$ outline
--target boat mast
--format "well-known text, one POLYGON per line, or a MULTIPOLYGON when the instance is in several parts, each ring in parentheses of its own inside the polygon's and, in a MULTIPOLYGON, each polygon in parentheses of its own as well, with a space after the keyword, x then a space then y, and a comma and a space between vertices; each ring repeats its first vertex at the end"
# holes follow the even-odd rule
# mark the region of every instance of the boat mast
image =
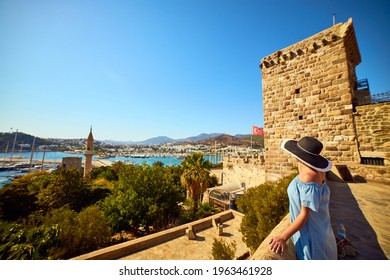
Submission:
POLYGON ((32 147, 31 152, 30 158, 30 162, 29 171, 31 171, 32 163, 33 155, 34 151, 35 141, 36 137, 34 136, 32 147))
POLYGON ((12 162, 12 158, 16 142, 18 130, 16 130, 14 140, 12 149, 10 158, 10 162, 12 162))
POLYGON ((43 155, 42 157, 41 170, 43 170, 44 162, 45 155, 46 151, 46 143, 45 143, 43 155))
POLYGON ((21 142, 20 147, 19 155, 18 158, 21 158, 21 155, 23 148, 24 145, 23 142, 21 142))

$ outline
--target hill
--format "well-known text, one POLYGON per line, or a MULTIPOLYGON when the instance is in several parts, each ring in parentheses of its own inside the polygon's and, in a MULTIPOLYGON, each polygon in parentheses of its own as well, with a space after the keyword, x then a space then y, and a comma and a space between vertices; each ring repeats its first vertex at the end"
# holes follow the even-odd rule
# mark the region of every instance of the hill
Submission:
MULTIPOLYGON (((99 146, 100 142, 109 143, 115 145, 157 145, 167 143, 179 144, 180 143, 193 143, 214 146, 216 142, 220 146, 233 146, 250 147, 257 148, 264 147, 264 140, 262 136, 258 136, 244 135, 240 134, 233 136, 227 134, 217 133, 211 133, 209 134, 203 133, 197 136, 188 137, 183 139, 173 139, 166 136, 160 136, 137 142, 129 141, 101 140, 96 140, 95 142, 96 146, 99 146)), ((76 139, 57 139, 51 138, 47 139, 36 137, 35 140, 35 147, 42 145, 76 146, 84 147, 86 138, 76 139)), ((20 144, 25 144, 22 150, 30 150, 34 140, 34 136, 21 132, 18 132, 15 146, 15 150, 20 150, 20 144)), ((0 152, 11 151, 15 137, 15 133, 0 133, 0 152)))
POLYGON ((173 139, 166 136, 160 136, 152 138, 143 141, 137 142, 132 142, 134 143, 144 145, 153 145, 165 143, 170 143, 175 142, 177 141, 173 139))
POLYGON ((264 147, 264 138, 260 136, 243 135, 239 135, 242 137, 237 137, 226 134, 222 134, 215 137, 212 137, 204 140, 196 141, 196 143, 205 145, 210 146, 218 145, 219 146, 231 146, 250 147, 257 148, 264 147))
POLYGON ((211 134, 202 133, 202 134, 181 139, 173 139, 169 137, 165 136, 160 136, 151 138, 141 141, 134 141, 128 140, 128 141, 106 140, 101 140, 101 142, 108 143, 115 145, 155 145, 167 143, 189 142, 194 142, 214 137, 215 137, 222 134, 220 133, 209 133, 211 134))
POLYGON ((200 141, 208 139, 222 135, 222 133, 214 133, 206 134, 208 133, 203 133, 197 136, 188 137, 184 139, 178 140, 179 141, 188 141, 193 142, 200 141))
MULTIPOLYGON (((13 147, 13 144, 15 140, 15 133, 0 133, 0 152, 6 152, 6 150, 11 151, 13 147)), ((19 150, 21 144, 25 145, 23 149, 24 150, 30 150, 33 142, 34 142, 34 136, 20 132, 18 132, 16 141, 15 146, 15 150, 19 150)), ((52 144, 50 140, 37 137, 35 139, 35 146, 45 145, 45 144, 49 145, 52 144)))

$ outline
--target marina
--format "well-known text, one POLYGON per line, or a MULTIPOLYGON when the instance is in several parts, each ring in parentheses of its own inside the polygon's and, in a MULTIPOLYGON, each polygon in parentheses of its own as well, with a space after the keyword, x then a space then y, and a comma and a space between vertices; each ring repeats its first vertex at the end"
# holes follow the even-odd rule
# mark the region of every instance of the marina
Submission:
POLYGON ((27 159, 15 159, 13 164, 8 161, 5 161, 3 157, 0 160, 0 188, 6 184, 7 184, 18 178, 31 172, 40 171, 45 170, 49 172, 58 168, 60 162, 49 162, 44 164, 40 163, 31 163, 24 161, 27 159))
MULTIPOLYGON (((80 153, 68 152, 36 152, 31 158, 31 152, 21 152, 11 158, 10 153, 0 153, 0 188, 6 184, 12 182, 13 180, 30 172, 41 170, 51 171, 57 168, 61 163, 63 157, 82 157, 84 162, 84 155, 80 153)), ((114 155, 103 157, 96 156, 92 157, 94 166, 106 166, 119 161, 128 164, 133 164, 137 165, 144 164, 151 165, 157 162, 161 162, 166 166, 180 165, 184 158, 185 157, 178 157, 170 155, 150 154, 151 155, 143 154, 137 154, 133 155, 114 155)), ((222 156, 207 155, 204 157, 213 163, 222 161, 222 156)))

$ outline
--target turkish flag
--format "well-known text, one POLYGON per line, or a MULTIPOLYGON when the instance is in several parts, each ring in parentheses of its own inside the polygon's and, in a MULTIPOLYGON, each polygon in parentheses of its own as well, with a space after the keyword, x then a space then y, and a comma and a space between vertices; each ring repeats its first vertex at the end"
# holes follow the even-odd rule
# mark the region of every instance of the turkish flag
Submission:
POLYGON ((258 127, 256 126, 252 126, 252 134, 255 135, 264 136, 264 133, 263 128, 258 127))

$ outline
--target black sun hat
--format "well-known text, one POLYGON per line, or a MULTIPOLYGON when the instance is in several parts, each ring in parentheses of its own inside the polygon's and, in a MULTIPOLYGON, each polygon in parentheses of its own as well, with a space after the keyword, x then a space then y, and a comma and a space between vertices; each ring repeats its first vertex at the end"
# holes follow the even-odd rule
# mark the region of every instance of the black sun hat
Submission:
POLYGON ((323 148, 323 144, 318 140, 312 137, 307 136, 302 138, 298 141, 294 140, 287 140, 283 142, 281 148, 292 155, 303 163, 312 168, 318 171, 323 172, 329 171, 332 167, 332 163, 328 160, 320 155, 323 148))

